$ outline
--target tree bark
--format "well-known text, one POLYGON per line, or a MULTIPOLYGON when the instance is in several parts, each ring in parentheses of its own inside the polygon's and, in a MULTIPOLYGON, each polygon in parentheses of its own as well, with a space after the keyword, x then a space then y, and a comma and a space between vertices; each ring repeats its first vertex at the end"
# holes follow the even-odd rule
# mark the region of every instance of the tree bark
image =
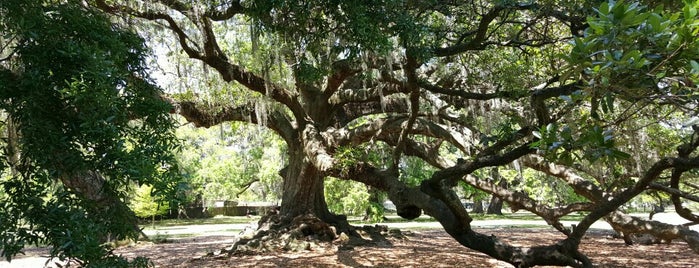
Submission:
POLYGON ((283 192, 280 213, 282 224, 288 224, 295 218, 302 215, 312 214, 321 220, 336 227, 338 233, 343 232, 350 232, 350 227, 344 215, 336 215, 329 211, 324 194, 324 176, 307 158, 301 147, 289 144, 289 163, 281 172, 283 179, 283 192))
POLYGON ((411 187, 398 180, 396 175, 389 170, 380 170, 368 165, 358 165, 337 175, 367 184, 387 192, 389 199, 393 201, 397 207, 404 207, 411 206, 423 211, 441 223, 446 232, 462 245, 486 254, 492 257, 509 263, 517 267, 532 267, 536 265, 566 265, 576 267, 591 267, 591 262, 577 250, 578 241, 571 239, 566 239, 552 245, 531 247, 521 247, 510 245, 494 236, 478 233, 472 229, 470 223, 472 219, 460 203, 455 193, 448 188, 437 189, 427 184, 423 184, 419 187, 411 187))
POLYGON ((484 213, 483 200, 479 197, 474 197, 474 204, 471 213, 475 213, 480 214, 484 213))
POLYGON ((487 209, 486 214, 502 215, 503 202, 502 199, 501 199, 496 196, 494 194, 491 198, 489 205, 487 209))
MULTIPOLYGON (((487 215, 488 214, 502 215, 503 200, 501 199, 497 196, 496 195, 492 195, 487 211, 487 215)), ((493 168, 491 172, 492 172, 492 178, 494 182, 499 180, 498 185, 498 186, 504 189, 508 189, 508 185, 506 179, 502 178, 499 173, 497 168, 493 168)))

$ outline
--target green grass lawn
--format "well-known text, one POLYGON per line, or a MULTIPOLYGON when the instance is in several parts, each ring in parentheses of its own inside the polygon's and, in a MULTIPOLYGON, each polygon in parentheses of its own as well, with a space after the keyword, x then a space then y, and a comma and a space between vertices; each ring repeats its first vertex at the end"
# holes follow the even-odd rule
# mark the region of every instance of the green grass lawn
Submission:
MULTIPOLYGON (((166 227, 186 225, 195 225, 218 224, 246 224, 251 222, 255 222, 259 221, 260 217, 258 216, 216 216, 210 218, 188 219, 174 219, 156 220, 154 224, 156 228, 159 227, 166 227)), ((151 227, 151 222, 147 221, 141 224, 146 227, 151 227)))
MULTIPOLYGON (((203 232, 199 232, 180 234, 169 233, 175 230, 182 229, 192 225, 231 224, 247 224, 259 221, 260 217, 256 216, 249 217, 245 216, 215 216, 217 217, 198 219, 171 219, 155 221, 153 225, 151 222, 143 222, 141 226, 156 234, 151 234, 151 238, 156 242, 167 242, 172 239, 186 238, 203 234, 203 232)), ((407 220, 402 218, 394 213, 390 213, 386 215, 386 220, 380 223, 363 220, 361 216, 352 216, 348 217, 350 224, 359 226, 364 225, 370 225, 386 223, 394 223, 413 222, 424 223, 435 222, 434 218, 424 215, 413 220, 407 220)), ((478 221, 489 220, 542 220, 538 216, 527 212, 521 212, 517 213, 507 213, 500 215, 470 214, 474 219, 474 224, 478 226, 478 221)), ((545 228, 545 226, 527 223, 527 224, 500 225, 499 228, 545 228)), ((426 229, 435 229, 434 225, 416 226, 401 228, 401 229, 415 231, 426 229)), ((566 221, 580 221, 584 216, 576 214, 563 217, 561 220, 566 221)), ((237 229, 218 230, 218 231, 236 233, 241 231, 237 229)))
MULTIPOLYGON (((150 221, 141 224, 148 229, 170 227, 188 225, 226 224, 245 224, 253 222, 257 222, 260 218, 259 216, 217 216, 212 218, 192 219, 175 219, 157 220, 152 226, 150 221)), ((506 213, 502 215, 476 214, 470 214, 474 221, 485 220, 542 220, 537 215, 526 213, 506 213)), ((413 220, 404 219, 393 213, 386 214, 386 219, 383 223, 418 222, 435 222, 434 218, 424 215, 413 220)), ((359 216, 350 216, 348 219, 350 223, 356 225, 371 224, 375 224, 378 222, 366 221, 359 216)), ((560 219, 563 221, 580 221, 585 215, 574 214, 565 216, 560 219)))

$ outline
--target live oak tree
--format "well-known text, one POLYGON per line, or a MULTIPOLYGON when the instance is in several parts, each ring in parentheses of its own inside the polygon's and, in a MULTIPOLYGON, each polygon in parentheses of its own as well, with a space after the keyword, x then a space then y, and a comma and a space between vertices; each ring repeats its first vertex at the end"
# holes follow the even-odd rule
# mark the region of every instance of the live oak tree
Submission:
POLYGON ((680 215, 695 222, 697 217, 682 202, 698 199, 688 191, 695 184, 694 172, 699 163, 695 150, 699 143, 695 133, 696 82, 699 71, 696 14, 699 3, 692 1, 647 7, 638 3, 570 0, 528 1, 213 1, 116 1, 96 0, 87 2, 144 34, 177 40, 180 52, 217 72, 222 80, 235 85, 254 100, 232 102, 203 100, 192 94, 187 98, 163 95, 188 121, 205 128, 231 120, 263 125, 276 132, 287 145, 288 163, 280 172, 284 180, 281 209, 277 219, 262 226, 283 229, 308 213, 344 232, 353 232, 344 217, 330 213, 323 195, 323 180, 329 176, 360 182, 385 192, 396 205, 400 216, 411 219, 425 213, 437 219, 456 242, 521 267, 547 265, 593 266, 591 262, 577 247, 591 224, 603 217, 623 234, 649 233, 663 239, 682 239, 699 252, 699 234, 687 228, 634 218, 624 214, 620 207, 646 190, 668 192, 680 215), (514 208, 524 209, 539 215, 567 237, 555 244, 521 248, 472 230, 471 218, 452 189, 462 182, 498 197, 514 208), (475 174, 515 163, 555 177, 586 201, 554 206, 539 202, 525 191, 513 191, 475 174), (401 160, 410 155, 439 169, 416 185, 401 180, 401 160), (388 156, 380 164, 351 152, 369 148, 378 143, 388 147, 388 156), (558 222, 561 216, 580 211, 587 214, 572 230, 558 222), (237 34, 250 37, 249 47, 231 42, 237 34), (650 135, 658 131, 677 133, 677 140, 650 135), (678 148, 672 151, 646 152, 653 148, 678 148), (253 59, 262 64, 255 66, 246 65, 253 59), (635 138, 646 135, 645 143, 635 138))
POLYGON ((694 115, 697 72, 696 1, 648 7, 637 3, 593 1, 414 1, 368 1, 94 1, 95 6, 140 27, 146 35, 168 36, 178 42, 180 51, 219 73, 221 79, 256 94, 266 103, 262 111, 259 102, 209 103, 192 98, 183 100, 168 97, 187 120, 205 128, 227 121, 242 121, 263 125, 276 132, 287 143, 289 162, 281 171, 284 182, 278 228, 292 224, 297 217, 310 214, 346 233, 352 231, 344 218, 329 212, 323 196, 323 180, 328 176, 361 182, 387 193, 401 216, 411 219, 425 213, 437 219, 448 233, 461 244, 517 266, 550 265, 592 266, 592 262, 577 250, 581 239, 592 223, 604 216, 620 233, 649 233, 663 239, 683 239, 697 252, 697 233, 684 226, 673 226, 631 217, 621 212, 620 207, 647 189, 668 192, 681 215, 695 222, 695 214, 683 207, 682 199, 696 200, 687 190, 699 161, 694 152, 698 142, 690 119, 694 115), (512 207, 532 211, 567 236, 558 243, 527 248, 513 246, 471 229, 471 218, 452 189, 460 181, 499 197, 512 207), (538 202, 524 191, 514 191, 472 175, 483 170, 516 162, 549 175, 565 184, 584 200, 556 207, 538 202), (400 164, 406 156, 417 157, 439 169, 415 187, 400 180, 400 164), (379 164, 348 153, 378 143, 388 145, 389 157, 379 164), (249 59, 229 40, 241 35, 250 37, 248 54, 257 55, 262 68, 246 65, 249 59), (576 211, 588 213, 573 229, 560 225, 560 217, 576 211), (677 141, 650 136, 652 129, 679 133, 677 141), (648 154, 643 150, 661 147, 679 149, 648 154), (635 142, 636 135, 645 135, 645 142, 635 142), (267 44, 266 50, 257 54, 256 49, 267 44))
POLYGON ((174 124, 169 113, 172 106, 160 98, 161 92, 148 77, 145 61, 148 50, 139 36, 114 24, 102 13, 77 1, 23 1, 5 0, 0 2, 0 119, 2 123, 2 152, 0 160, 0 192, 0 252, 8 261, 29 245, 50 245, 51 255, 74 265, 98 267, 130 267, 147 265, 147 261, 141 258, 129 261, 111 254, 107 241, 138 237, 141 233, 134 214, 124 202, 133 185, 146 184, 154 185, 162 196, 177 183, 172 152, 176 147, 173 131, 174 124))

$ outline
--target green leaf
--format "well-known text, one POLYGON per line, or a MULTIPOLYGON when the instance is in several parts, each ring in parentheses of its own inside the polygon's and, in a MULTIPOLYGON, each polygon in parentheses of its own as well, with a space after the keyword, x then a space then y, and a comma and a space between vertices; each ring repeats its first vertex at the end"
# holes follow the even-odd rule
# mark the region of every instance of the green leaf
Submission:
POLYGON ((684 9, 683 7, 683 13, 686 21, 687 20, 694 20, 697 14, 697 8, 691 5, 685 5, 684 9))
POLYGON ((622 151, 618 150, 614 149, 616 150, 612 150, 612 154, 611 156, 616 159, 627 159, 631 158, 631 155, 622 151))
POLYGON ((699 63, 695 60, 690 60, 690 64, 692 68, 692 72, 697 73, 699 73, 699 63))
POLYGON ((605 1, 600 5, 599 9, 595 9, 595 11, 597 11, 600 16, 601 17, 605 17, 608 13, 609 15, 610 8, 609 3, 605 1))

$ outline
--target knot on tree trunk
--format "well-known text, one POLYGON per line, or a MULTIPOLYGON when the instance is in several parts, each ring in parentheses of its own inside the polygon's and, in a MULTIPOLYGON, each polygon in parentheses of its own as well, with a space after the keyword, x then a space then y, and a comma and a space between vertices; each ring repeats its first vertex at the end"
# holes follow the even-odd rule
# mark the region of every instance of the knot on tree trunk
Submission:
POLYGON ((422 210, 418 207, 414 205, 398 205, 396 209, 397 209, 397 214, 403 218, 410 220, 417 218, 422 215, 422 210))

